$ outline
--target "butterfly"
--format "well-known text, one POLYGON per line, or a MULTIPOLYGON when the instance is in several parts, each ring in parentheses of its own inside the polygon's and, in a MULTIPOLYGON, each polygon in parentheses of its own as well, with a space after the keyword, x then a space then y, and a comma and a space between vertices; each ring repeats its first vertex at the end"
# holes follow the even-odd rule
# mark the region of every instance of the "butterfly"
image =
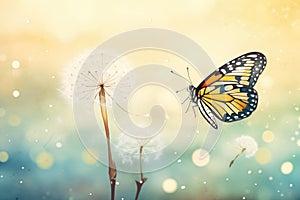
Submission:
POLYGON ((255 89, 253 88, 256 83, 258 78, 265 68, 267 62, 265 56, 259 52, 251 52, 240 56, 228 62, 213 72, 196 87, 191 84, 188 88, 191 100, 199 108, 200 112, 206 120, 213 128, 217 129, 218 127, 215 117, 224 122, 231 122, 241 120, 250 116, 253 111, 257 108, 258 99, 258 95, 255 89))

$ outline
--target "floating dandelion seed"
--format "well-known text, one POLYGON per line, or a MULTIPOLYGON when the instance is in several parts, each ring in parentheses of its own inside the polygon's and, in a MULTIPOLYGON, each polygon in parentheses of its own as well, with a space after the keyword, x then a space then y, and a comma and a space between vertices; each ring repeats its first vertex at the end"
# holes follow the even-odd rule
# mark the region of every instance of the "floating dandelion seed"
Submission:
POLYGON ((235 139, 235 140, 239 145, 242 149, 241 150, 234 158, 230 163, 229 166, 230 167, 234 164, 235 160, 245 152, 247 158, 253 157, 256 152, 258 148, 257 145, 256 141, 251 137, 249 136, 242 136, 235 139))
POLYGON ((246 158, 250 158, 250 157, 254 156, 258 149, 258 147, 257 143, 254 138, 253 138, 249 136, 242 136, 235 139, 235 141, 241 146, 239 147, 245 148, 245 156, 246 158))

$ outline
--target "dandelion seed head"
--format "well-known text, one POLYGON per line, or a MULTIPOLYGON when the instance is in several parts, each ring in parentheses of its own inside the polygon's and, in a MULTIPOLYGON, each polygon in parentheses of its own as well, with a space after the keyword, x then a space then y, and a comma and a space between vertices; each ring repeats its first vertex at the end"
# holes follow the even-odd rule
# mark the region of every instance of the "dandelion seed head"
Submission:
POLYGON ((250 157, 254 156, 258 149, 258 147, 257 143, 254 138, 253 138, 249 136, 243 136, 245 135, 241 136, 235 139, 235 140, 242 148, 246 148, 245 153, 246 158, 250 158, 250 157))
POLYGON ((120 58, 115 61, 112 55, 101 53, 96 53, 92 52, 82 63, 80 67, 81 69, 77 71, 74 82, 72 82, 74 94, 73 95, 79 102, 86 103, 97 103, 99 106, 99 98, 97 98, 101 89, 104 89, 105 93, 108 98, 106 98, 106 106, 111 108, 112 102, 113 94, 116 87, 119 87, 121 90, 124 86, 124 95, 127 96, 126 89, 132 85, 133 79, 126 81, 126 85, 118 84, 121 79, 131 70, 129 64, 125 58, 120 58))
POLYGON ((68 101, 70 102, 72 101, 74 89, 77 77, 79 73, 80 69, 83 64, 85 60, 88 56, 88 53, 83 53, 78 56, 74 58, 72 62, 67 65, 61 72, 61 86, 59 90, 64 98, 68 101))
POLYGON ((118 137, 118 142, 116 146, 117 150, 118 148, 119 155, 122 159, 123 164, 127 163, 132 164, 134 160, 139 160, 140 152, 140 147, 143 146, 143 150, 142 157, 143 161, 148 162, 152 159, 156 160, 160 157, 162 153, 161 150, 164 146, 164 145, 161 139, 160 135, 158 135, 152 138, 144 139, 139 139, 131 137, 123 133, 118 137))

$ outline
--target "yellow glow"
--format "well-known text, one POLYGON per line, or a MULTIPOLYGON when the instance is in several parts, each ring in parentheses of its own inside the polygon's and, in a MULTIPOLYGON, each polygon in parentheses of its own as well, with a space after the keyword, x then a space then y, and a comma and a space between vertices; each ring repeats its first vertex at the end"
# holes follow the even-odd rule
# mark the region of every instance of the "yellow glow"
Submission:
POLYGON ((255 155, 255 159, 261 164, 265 164, 269 162, 271 158, 271 151, 270 153, 269 149, 262 147, 263 148, 259 148, 255 155))
POLYGON ((177 189, 177 184, 176 180, 175 180, 171 178, 167 178, 169 179, 165 179, 163 182, 162 187, 164 192, 169 193, 174 193, 177 189))
POLYGON ((5 113, 5 109, 4 108, 0 108, 0 117, 4 117, 6 112, 5 113))
POLYGON ((275 137, 273 132, 269 130, 267 130, 263 132, 262 137, 263 140, 268 143, 273 142, 273 141, 275 137))
POLYGON ((19 117, 16 115, 11 115, 8 117, 8 121, 9 125, 14 126, 18 126, 19 125, 21 121, 19 117))
POLYGON ((8 161, 7 160, 9 159, 9 154, 7 152, 3 151, 1 151, 0 154, 0 162, 4 163, 8 161))
POLYGON ((41 152, 36 158, 36 162, 39 168, 40 167, 42 169, 47 169, 51 168, 54 162, 54 159, 52 155, 46 152, 41 152))
POLYGON ((293 164, 290 162, 284 162, 283 164, 282 162, 281 168, 281 172, 284 174, 290 174, 293 170, 293 164))
POLYGON ((97 162, 97 160, 93 157, 92 152, 93 154, 93 150, 86 150, 82 152, 82 160, 87 164, 93 164, 97 162))
POLYGON ((201 167, 205 166, 209 163, 210 159, 210 155, 209 154, 206 150, 202 149, 198 149, 194 151, 192 155, 192 160, 195 165, 199 167, 201 167), (204 156, 206 157, 203 157, 204 156))

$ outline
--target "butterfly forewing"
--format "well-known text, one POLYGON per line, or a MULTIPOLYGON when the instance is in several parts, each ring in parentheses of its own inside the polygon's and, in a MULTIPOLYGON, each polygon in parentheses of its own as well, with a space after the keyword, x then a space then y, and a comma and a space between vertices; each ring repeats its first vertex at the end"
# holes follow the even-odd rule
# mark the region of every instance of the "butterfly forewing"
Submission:
POLYGON ((258 97, 257 93, 253 87, 257 81, 258 78, 266 66, 266 58, 262 53, 256 52, 250 52, 230 61, 215 71, 199 84, 196 90, 200 102, 198 105, 200 111, 207 121, 215 128, 215 121, 211 114, 212 113, 219 119, 226 122, 236 121, 247 117, 256 109, 257 105, 258 97), (203 108, 208 108, 206 109, 200 109, 201 104, 203 108))

